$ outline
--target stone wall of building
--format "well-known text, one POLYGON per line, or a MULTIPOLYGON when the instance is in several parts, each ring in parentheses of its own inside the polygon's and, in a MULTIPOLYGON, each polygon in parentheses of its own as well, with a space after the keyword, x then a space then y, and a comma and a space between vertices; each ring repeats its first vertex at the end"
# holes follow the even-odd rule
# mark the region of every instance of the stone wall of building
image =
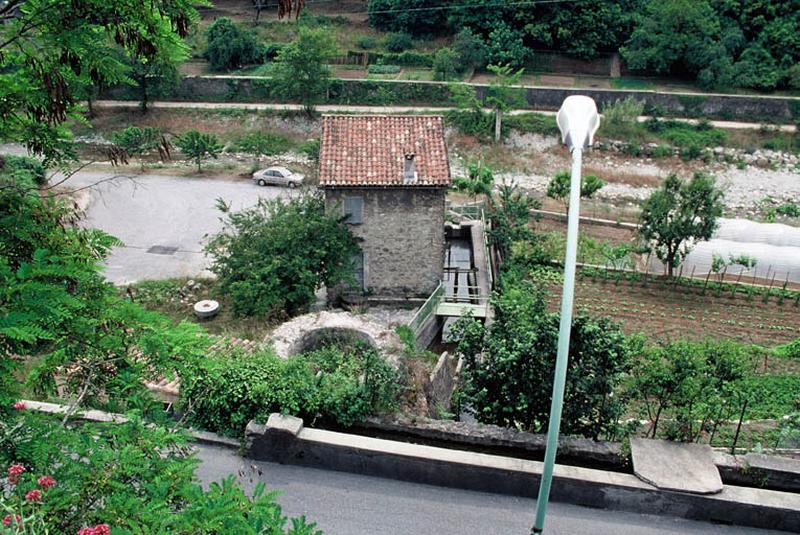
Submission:
POLYGON ((363 240, 361 246, 366 256, 365 269, 365 284, 368 296, 375 299, 386 298, 398 299, 427 298, 437 286, 442 278, 445 246, 444 239, 444 200, 445 190, 441 188, 415 187, 362 188, 327 188, 325 192, 327 205, 341 210, 346 196, 359 196, 363 198, 363 223, 350 226, 353 233, 363 240))

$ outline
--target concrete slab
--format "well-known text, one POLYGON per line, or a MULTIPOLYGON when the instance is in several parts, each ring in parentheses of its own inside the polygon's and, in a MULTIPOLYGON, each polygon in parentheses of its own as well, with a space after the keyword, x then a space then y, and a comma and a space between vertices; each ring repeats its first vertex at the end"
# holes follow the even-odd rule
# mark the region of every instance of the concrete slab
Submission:
POLYGON ((689 444, 658 440, 632 438, 630 442, 634 474, 641 479, 661 489, 700 494, 713 494, 721 492, 723 488, 721 477, 715 463, 714 453, 710 446, 703 444, 689 444))

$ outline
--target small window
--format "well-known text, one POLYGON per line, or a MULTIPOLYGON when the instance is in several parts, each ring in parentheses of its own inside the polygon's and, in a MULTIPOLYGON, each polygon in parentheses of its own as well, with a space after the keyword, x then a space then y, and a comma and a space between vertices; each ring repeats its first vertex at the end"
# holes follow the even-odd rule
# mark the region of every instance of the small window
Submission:
POLYGON ((350 224, 361 224, 363 220, 363 197, 345 197, 343 207, 345 219, 345 223, 350 224))

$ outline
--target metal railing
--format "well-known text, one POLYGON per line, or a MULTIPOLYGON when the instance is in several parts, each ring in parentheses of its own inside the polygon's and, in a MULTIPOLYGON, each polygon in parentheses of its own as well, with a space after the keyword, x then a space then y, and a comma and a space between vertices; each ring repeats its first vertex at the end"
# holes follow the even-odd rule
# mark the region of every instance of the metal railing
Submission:
POLYGON ((417 311, 409 322, 408 327, 417 335, 431 314, 435 314, 438 306, 443 298, 444 290, 444 285, 440 282, 438 286, 421 307, 417 311))

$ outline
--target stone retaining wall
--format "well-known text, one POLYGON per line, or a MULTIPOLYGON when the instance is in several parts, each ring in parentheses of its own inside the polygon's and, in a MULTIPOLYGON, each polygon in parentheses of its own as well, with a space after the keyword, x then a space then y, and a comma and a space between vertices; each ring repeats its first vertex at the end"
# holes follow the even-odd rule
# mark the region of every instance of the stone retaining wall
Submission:
MULTIPOLYGON (((557 110, 566 97, 575 94, 589 95, 601 106, 629 97, 644 101, 646 111, 662 115, 684 117, 703 117, 726 120, 762 121, 772 123, 800 121, 800 99, 791 97, 663 92, 644 90, 623 90, 588 88, 526 87, 526 98, 529 108, 543 110, 557 110)), ((337 79, 332 83, 326 104, 373 105, 452 105, 448 84, 443 82, 407 81, 393 80, 351 80, 337 79)), ((165 96, 164 100, 204 101, 223 102, 277 102, 270 78, 228 76, 186 76, 173 95, 165 96)), ((129 86, 119 86, 106 92, 106 97, 122 99, 137 99, 129 86)), ((473 84, 481 97, 486 93, 487 85, 473 84)))

